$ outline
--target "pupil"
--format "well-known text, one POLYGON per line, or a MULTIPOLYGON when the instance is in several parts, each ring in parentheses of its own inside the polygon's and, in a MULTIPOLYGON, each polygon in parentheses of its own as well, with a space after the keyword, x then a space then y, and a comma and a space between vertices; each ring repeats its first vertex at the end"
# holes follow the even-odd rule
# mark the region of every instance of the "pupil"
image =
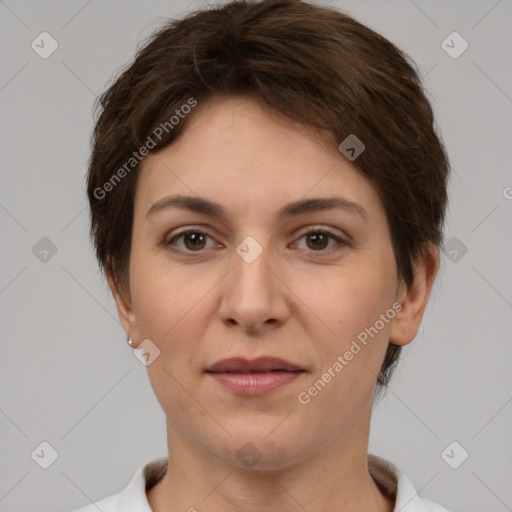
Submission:
POLYGON ((187 240, 191 241, 190 245, 192 248, 196 248, 204 241, 200 239, 204 236, 203 235, 198 233, 187 234, 187 240))
POLYGON ((320 241, 321 248, 325 247, 325 242, 323 245, 321 242, 323 241, 324 243, 327 239, 324 236, 324 235, 320 233, 318 234, 314 234, 310 235, 311 239, 313 240, 317 239, 316 240, 316 241, 317 242, 313 241, 313 245, 314 244, 318 243, 318 239, 320 239, 320 241))

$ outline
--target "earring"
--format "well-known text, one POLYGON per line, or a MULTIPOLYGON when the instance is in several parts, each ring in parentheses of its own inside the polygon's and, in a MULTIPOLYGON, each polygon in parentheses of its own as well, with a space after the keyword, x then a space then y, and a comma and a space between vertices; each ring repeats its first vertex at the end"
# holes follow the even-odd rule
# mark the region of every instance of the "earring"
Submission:
POLYGON ((129 346, 132 347, 133 345, 133 339, 132 341, 131 337, 127 336, 127 341, 129 346))

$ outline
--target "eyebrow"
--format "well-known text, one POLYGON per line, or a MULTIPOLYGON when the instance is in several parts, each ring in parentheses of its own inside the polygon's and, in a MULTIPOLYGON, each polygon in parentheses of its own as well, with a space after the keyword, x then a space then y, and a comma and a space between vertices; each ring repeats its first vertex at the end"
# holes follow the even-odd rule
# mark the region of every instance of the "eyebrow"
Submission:
MULTIPOLYGON (((360 205, 343 197, 334 196, 330 197, 320 197, 304 199, 289 203, 283 206, 277 213, 277 219, 281 220, 287 217, 297 216, 301 214, 332 209, 340 209, 349 213, 356 214, 366 221, 368 220, 368 212, 360 205)), ((163 198, 159 200, 150 207, 146 214, 146 217, 151 217, 160 212, 172 208, 178 208, 214 217, 229 223, 229 216, 224 207, 219 204, 205 198, 196 196, 172 195, 163 198)))

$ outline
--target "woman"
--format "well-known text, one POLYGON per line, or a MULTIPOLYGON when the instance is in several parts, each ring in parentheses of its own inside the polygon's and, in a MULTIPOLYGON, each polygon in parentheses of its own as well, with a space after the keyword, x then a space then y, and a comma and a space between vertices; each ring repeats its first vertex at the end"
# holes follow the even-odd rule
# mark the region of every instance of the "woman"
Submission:
POLYGON ((403 346, 411 342, 417 333, 439 265, 439 253, 447 196, 448 160, 415 68, 393 44, 345 14, 297 0, 267 0, 259 2, 236 1, 219 8, 197 11, 180 20, 169 22, 139 51, 135 59, 102 96, 88 175, 92 235, 99 264, 106 274, 129 345, 138 351, 167 420, 168 455, 139 468, 124 491, 79 510, 156 512, 193 511, 306 511, 447 512, 443 507, 418 496, 409 478, 390 462, 367 453, 373 399, 388 382, 403 346))

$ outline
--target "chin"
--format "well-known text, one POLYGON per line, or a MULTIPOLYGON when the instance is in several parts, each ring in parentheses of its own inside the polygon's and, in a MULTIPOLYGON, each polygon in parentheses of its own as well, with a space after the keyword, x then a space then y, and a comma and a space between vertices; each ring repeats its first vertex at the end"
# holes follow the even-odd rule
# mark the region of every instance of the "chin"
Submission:
POLYGON ((304 450, 304 436, 298 441, 294 440, 295 436, 283 427, 279 433, 276 428, 281 420, 265 423, 265 428, 258 429, 254 428, 246 428, 241 432, 235 433, 234 429, 227 429, 233 436, 224 439, 224 447, 220 449, 222 442, 216 443, 211 447, 211 451, 215 456, 223 461, 240 468, 244 468, 256 471, 261 470, 277 470, 286 468, 298 462, 306 457, 304 450))

